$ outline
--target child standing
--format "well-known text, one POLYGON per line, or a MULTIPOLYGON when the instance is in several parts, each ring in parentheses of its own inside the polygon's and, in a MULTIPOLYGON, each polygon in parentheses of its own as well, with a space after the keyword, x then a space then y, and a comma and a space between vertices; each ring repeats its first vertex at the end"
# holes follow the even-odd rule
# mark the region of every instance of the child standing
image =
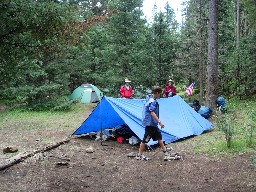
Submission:
POLYGON ((169 154, 167 152, 172 150, 172 148, 169 148, 165 147, 162 139, 162 135, 158 127, 158 123, 162 129, 163 127, 164 129, 164 124, 160 121, 159 116, 159 105, 157 101, 158 98, 160 98, 160 94, 162 93, 162 89, 158 86, 154 86, 152 89, 152 95, 146 98, 146 102, 144 106, 142 119, 142 123, 145 127, 145 133, 142 141, 140 145, 139 152, 136 157, 137 160, 149 160, 146 156, 142 155, 145 148, 146 143, 148 143, 151 138, 155 141, 158 140, 158 142, 164 153, 165 155, 169 154))

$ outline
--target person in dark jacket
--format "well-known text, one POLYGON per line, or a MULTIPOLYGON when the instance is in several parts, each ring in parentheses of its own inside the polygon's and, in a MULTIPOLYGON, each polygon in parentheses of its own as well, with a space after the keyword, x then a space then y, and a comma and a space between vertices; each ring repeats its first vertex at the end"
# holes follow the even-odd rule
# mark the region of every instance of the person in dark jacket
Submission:
POLYGON ((131 98, 132 94, 133 94, 133 90, 131 85, 129 84, 131 81, 127 79, 125 79, 124 84, 120 87, 120 91, 119 91, 122 98, 126 98, 127 99, 131 98))

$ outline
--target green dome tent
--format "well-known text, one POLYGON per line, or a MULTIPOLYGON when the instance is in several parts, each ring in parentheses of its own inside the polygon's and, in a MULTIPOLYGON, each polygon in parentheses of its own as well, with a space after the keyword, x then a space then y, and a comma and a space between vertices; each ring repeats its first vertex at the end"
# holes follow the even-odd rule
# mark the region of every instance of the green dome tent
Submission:
POLYGON ((92 103, 100 101, 103 96, 103 94, 96 86, 86 83, 88 84, 83 84, 75 89, 71 95, 69 96, 70 100, 80 100, 82 104, 83 103, 92 103))

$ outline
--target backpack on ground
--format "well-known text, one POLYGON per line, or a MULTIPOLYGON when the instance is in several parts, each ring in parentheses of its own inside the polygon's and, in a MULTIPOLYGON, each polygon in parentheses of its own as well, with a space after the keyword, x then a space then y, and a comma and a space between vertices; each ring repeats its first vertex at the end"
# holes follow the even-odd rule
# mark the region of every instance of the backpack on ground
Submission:
POLYGON ((218 110, 224 113, 227 112, 226 101, 224 97, 219 96, 216 100, 217 110, 218 110))
POLYGON ((198 113, 206 119, 210 118, 212 114, 212 109, 208 106, 201 106, 199 110, 198 109, 198 113))

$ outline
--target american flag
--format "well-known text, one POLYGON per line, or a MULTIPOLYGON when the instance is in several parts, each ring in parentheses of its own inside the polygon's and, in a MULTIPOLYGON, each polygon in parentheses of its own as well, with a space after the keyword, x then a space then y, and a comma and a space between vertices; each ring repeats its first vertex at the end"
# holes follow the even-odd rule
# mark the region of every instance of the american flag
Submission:
POLYGON ((194 82, 192 83, 190 84, 192 85, 189 85, 185 92, 185 94, 190 95, 192 95, 194 87, 195 87, 195 82, 194 82))

